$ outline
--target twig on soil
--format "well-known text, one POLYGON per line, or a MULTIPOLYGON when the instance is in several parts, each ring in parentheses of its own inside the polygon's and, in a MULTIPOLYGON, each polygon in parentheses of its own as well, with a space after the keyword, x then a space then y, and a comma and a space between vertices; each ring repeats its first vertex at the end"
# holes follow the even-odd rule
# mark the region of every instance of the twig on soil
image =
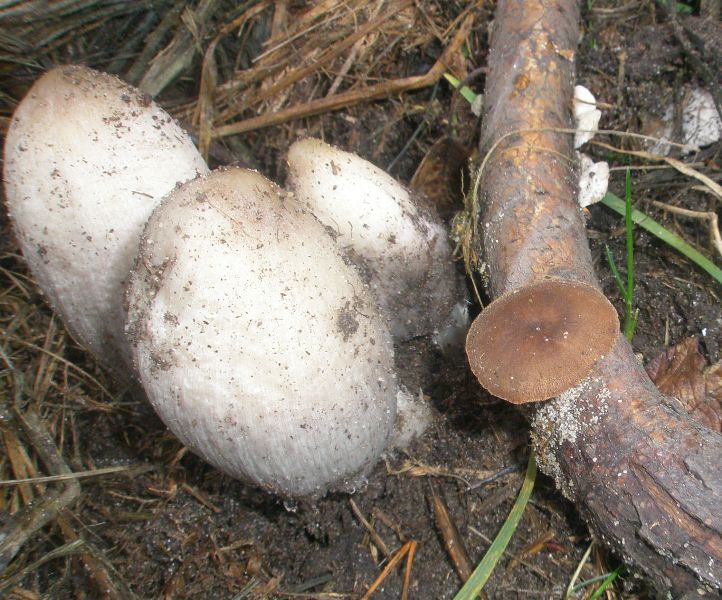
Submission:
MULTIPOLYGON (((478 229, 480 204, 479 199, 480 189, 487 164, 491 161, 497 149, 506 141, 516 137, 519 141, 504 148, 503 153, 517 152, 521 147, 537 153, 548 152, 556 156, 560 163, 570 162, 570 158, 562 156, 553 148, 546 148, 539 146, 532 140, 526 140, 525 137, 531 134, 550 133, 561 133, 574 134, 580 131, 593 131, 573 128, 557 127, 535 127, 531 128, 517 128, 500 135, 485 153, 476 171, 470 193, 466 196, 462 222, 470 224, 462 226, 462 230, 458 235, 466 271, 474 286, 479 304, 483 306, 482 302, 474 281, 474 270, 473 265, 483 265, 474 254, 471 240, 480 239, 480 234, 478 229)), ((661 139, 650 136, 628 132, 622 132, 614 130, 596 130, 595 133, 656 142, 661 139)), ((670 146, 689 150, 689 145, 666 142, 670 146)), ((644 153, 655 157, 659 156, 649 153, 644 153)), ((603 145, 599 141, 592 144, 603 145)), ((626 153, 634 154, 630 150, 626 153)))
POLYGON ((477 510, 482 513, 486 513, 490 512, 511 498, 517 493, 519 486, 519 478, 516 477, 505 485, 497 489, 489 496, 483 499, 477 507, 477 510))
POLYGON ((138 55, 124 76, 125 80, 134 85, 140 80, 152 57, 169 31, 175 28, 179 20, 184 7, 183 3, 179 3, 169 10, 151 33, 147 36, 143 49, 138 55))
MULTIPOLYGON (((677 235, 669 231, 643 212, 633 209, 632 216, 634 223, 648 231, 693 262, 720 283, 722 283, 722 270, 711 261, 677 235)), ((623 216, 625 215, 625 204, 623 200, 608 192, 601 201, 606 206, 623 216)))
POLYGON ((462 583, 468 579, 472 571, 471 565, 467 551, 459 534, 458 530, 449 513, 443 500, 438 494, 432 484, 431 486, 431 503, 434 513, 436 523, 443 539, 445 548, 458 575, 462 583))
POLYGON ((374 544, 385 557, 387 557, 391 554, 387 546, 371 524, 364 516, 352 498, 349 498, 349 503, 354 514, 362 525, 367 531, 369 536, 374 544))
MULTIPOLYGON (((70 479, 63 488, 49 492, 33 503, 13 514, 0 532, 0 572, 4 572, 14 557, 35 532, 53 520, 61 510, 75 502, 80 493, 80 487, 76 479, 70 479)), ((23 431, 49 470, 59 474, 71 472, 54 446, 52 439, 36 415, 30 412, 21 415, 19 407, 24 400, 25 387, 23 375, 16 371, 11 361, 4 351, 0 350, 3 359, 12 375, 14 390, 14 402, 11 410, 1 409, 0 415, 5 423, 15 422, 23 431)))
MULTIPOLYGON (((54 441, 37 414, 31 411, 21 412, 21 405, 24 401, 25 388, 23 375, 16 371, 10 358, 0 348, 0 353, 13 377, 14 393, 13 405, 9 411, 2 409, 1 416, 4 423, 14 423, 20 428, 47 469, 52 472, 54 480, 66 481, 62 488, 44 494, 40 499, 13 514, 0 533, 0 573, 5 571, 24 544, 42 527, 55 520, 69 543, 61 548, 77 550, 82 546, 82 560, 106 596, 114 600, 128 600, 134 597, 123 581, 118 577, 101 551, 94 546, 82 540, 72 528, 67 517, 67 509, 78 499, 81 490, 76 473, 72 473, 60 453, 54 441)), ((35 568, 47 560, 56 556, 53 551, 34 564, 35 568)), ((47 479, 34 477, 32 481, 47 479)), ((22 573, 32 572, 25 568, 22 573)))
MULTIPOLYGON (((324 14, 332 8, 336 3, 332 1, 316 7, 316 10, 309 10, 300 20, 297 30, 291 35, 285 39, 278 42, 257 56, 253 58, 252 63, 258 63, 275 52, 285 47, 294 41, 316 29, 337 20, 342 16, 342 12, 331 12, 331 14, 325 16, 324 20, 313 25, 306 26, 302 21, 311 22, 320 14, 324 14)), ((272 38, 265 44, 273 43, 276 39, 272 38)))
POLYGON ((615 152, 639 157, 647 160, 658 161, 664 161, 680 172, 701 182, 709 189, 710 193, 714 194, 718 199, 722 200, 722 187, 709 177, 679 160, 669 157, 643 151, 626 150, 612 146, 603 142, 593 141, 592 144, 615 152))
POLYGON ((712 211, 704 212, 691 210, 673 206, 657 201, 652 201, 652 204, 662 209, 679 215, 696 219, 709 221, 709 228, 710 242, 715 248, 722 258, 722 237, 720 233, 717 214, 712 211))
MULTIPOLYGON (((282 90, 316 72, 323 66, 343 54, 348 48, 352 48, 354 44, 379 28, 385 21, 410 5, 410 0, 406 0, 394 4, 386 13, 369 21, 352 34, 335 44, 310 64, 304 65, 290 71, 279 81, 264 88, 258 93, 242 101, 233 107, 236 114, 250 107, 272 97, 282 90)), ((227 115, 231 118, 235 115, 227 115)))
MULTIPOLYGON (((402 558, 408 553, 411 557, 407 561, 406 572, 404 580, 405 582, 410 576, 411 563, 417 544, 413 539, 407 542, 393 555, 377 578, 372 584, 360 600, 368 600, 375 591, 388 576, 389 574, 402 558)), ((404 588, 408 589, 405 584, 404 588)))
MULTIPOLYGON (((578 132, 592 132, 596 134, 604 134, 652 142, 658 142, 663 141, 670 146, 686 150, 690 149, 690 145, 671 142, 657 137, 634 133, 603 129, 595 130, 588 130, 572 128, 554 127, 537 127, 535 128, 521 128, 510 131, 500 136, 491 146, 484 156, 475 177, 473 190, 475 195, 477 194, 483 178, 485 167, 499 146, 508 139, 516 136, 522 138, 527 134, 542 133, 561 133, 574 134, 578 132)), ((627 151, 608 146, 601 142, 593 141, 592 144, 601 146, 624 153, 637 155, 636 151, 627 151)), ((648 157, 652 160, 673 160, 656 154, 643 152, 644 157, 648 157)), ((505 152, 512 150, 517 146, 511 146, 504 149, 505 152)), ((534 148, 538 151, 543 151, 545 148, 534 148)), ((528 142, 518 144, 525 145, 529 146, 528 142)))
MULTIPOLYGON (((349 54, 325 96, 331 96, 335 95, 344 78, 348 73, 353 64, 361 60, 361 58, 375 41, 379 35, 375 32, 369 32, 354 43, 349 54)), ((377 0, 376 4, 372 10, 370 15, 370 19, 375 19, 383 6, 385 0, 377 0)))
POLYGON ((93 544, 81 538, 71 525, 69 511, 65 508, 58 516, 56 521, 66 540, 70 540, 68 544, 79 543, 83 544, 80 553, 80 558, 88 571, 96 582, 104 597, 110 600, 135 600, 135 596, 113 567, 102 551, 93 544))
POLYGON ((450 477, 459 480, 464 483, 467 489, 475 489, 516 470, 519 466, 515 466, 511 470, 507 471, 508 467, 499 472, 487 471, 462 467, 456 468, 450 468, 442 466, 437 466, 427 465, 416 461, 406 460, 402 464, 398 469, 393 469, 388 462, 386 464, 387 472, 392 475, 407 475, 413 477, 450 477), (480 480, 476 483, 472 484, 468 481, 472 479, 480 480))
MULTIPOLYGON (((307 600, 323 600, 327 599, 334 600, 353 600, 359 597, 354 593, 332 592, 320 592, 306 593, 290 592, 276 591, 273 596, 293 598, 307 600)), ((235 596, 234 600, 242 598, 239 596, 235 596)))
POLYGON ((70 556, 81 552, 84 545, 83 540, 78 540, 65 544, 52 550, 37 560, 2 580, 0 584, 0 595, 10 590, 28 575, 50 560, 70 556))
POLYGON ((430 86, 442 77, 451 56, 460 49, 464 41, 469 34, 475 17, 469 14, 441 56, 425 75, 402 78, 376 84, 357 90, 352 90, 335 96, 321 98, 299 105, 290 107, 273 113, 269 113, 219 127, 214 130, 213 137, 225 137, 284 123, 290 121, 341 109, 366 101, 370 101, 405 92, 430 86))
POLYGON ((182 483, 181 488, 191 495, 197 500, 204 506, 213 512, 217 514, 221 513, 222 509, 215 505, 203 495, 198 490, 186 483, 182 483))
MULTIPOLYGON (((532 439, 542 465, 566 496, 577 504, 599 538, 646 574, 658 595, 695 597, 715 593, 721 582, 722 547, 712 542, 721 538, 716 500, 722 491, 718 457, 722 448, 722 438, 701 427, 660 394, 644 372, 627 341, 619 335, 615 346, 598 361, 583 384, 550 402, 537 405, 532 420, 532 439), (574 432, 569 435, 571 412, 574 432)), ((475 213, 478 237, 474 242, 490 267, 489 290, 492 299, 546 277, 560 277, 599 285, 575 194, 576 180, 572 167, 574 145, 568 136, 540 136, 555 152, 539 152, 531 139, 511 150, 506 147, 516 140, 508 140, 492 161, 487 159, 483 177, 483 214, 475 213)), ((492 148, 509 130, 567 126, 571 121, 570 100, 572 96, 574 57, 579 37, 578 2, 560 0, 552 6, 541 0, 507 0, 498 4, 489 57, 490 75, 486 80, 483 149, 492 148)))
POLYGON ((162 91, 185 69, 189 66, 195 54, 198 50, 197 37, 222 3, 218 0, 201 0, 195 11, 186 6, 181 17, 186 27, 176 29, 174 37, 168 45, 151 60, 148 69, 138 85, 140 89, 154 97, 162 91))
POLYGON ((403 533, 399 524, 386 514, 383 510, 378 507, 374 507, 372 511, 373 516, 379 521, 394 532, 398 538, 402 543, 407 541, 407 537, 403 533))
MULTIPOLYGON (((554 530, 549 529, 535 540, 523 548, 519 553, 520 556, 533 556, 537 554, 547 547, 547 545, 554 540, 554 530)), ((517 559, 514 559, 510 565, 511 567, 517 559)))
POLYGON ((520 463, 510 465, 501 469, 495 473, 473 484, 468 486, 466 490, 467 492, 475 490, 485 486, 505 476, 520 470, 524 466, 520 463))
MULTIPOLYGON (((264 52, 253 60, 253 66, 235 74, 232 79, 218 86, 217 118, 220 123, 227 123, 255 104, 268 99, 274 99, 274 106, 278 107, 284 102, 279 92, 290 89, 293 84, 319 71, 330 64, 352 45, 367 35, 377 31, 384 22, 411 5, 407 0, 392 7, 378 18, 371 18, 357 30, 347 31, 349 24, 342 17, 352 15, 351 21, 356 22, 355 12, 362 9, 363 3, 356 2, 356 7, 344 5, 342 10, 338 0, 330 0, 327 4, 332 5, 327 16, 325 12, 319 13, 312 9, 303 14, 285 34, 285 38, 272 49, 264 52), (284 49, 282 53, 278 51, 296 39, 304 36, 309 39, 298 49, 284 49), (319 32, 314 39, 308 34, 323 25, 327 32, 319 32), (260 89, 255 92, 251 91, 250 84, 261 82, 260 89), (319 23, 311 24, 318 17, 325 17, 319 23), (331 22, 337 20, 342 22, 330 27, 331 22)), ((219 38, 244 24, 237 19, 221 30, 219 38)), ((277 41, 273 37, 269 42, 277 41)))
POLYGON ((411 540, 409 543, 410 544, 408 552, 401 597, 401 600, 408 600, 411 577, 411 573, 417 542, 411 540))
POLYGON ((94 477, 122 472, 132 471, 136 473, 146 472, 154 467, 147 465, 142 465, 138 467, 128 466, 120 466, 108 467, 85 471, 77 472, 73 472, 55 475, 34 477, 20 479, 4 480, 0 480, 0 486, 11 486, 32 483, 32 484, 65 481, 72 479, 76 479, 94 477))
MULTIPOLYGON (((518 555, 505 549, 502 555, 510 559, 510 565, 513 563, 517 563, 533 572, 542 579, 553 584, 558 583, 552 578, 542 569, 525 560, 518 555)), ((487 544, 491 545, 494 541, 476 528, 470 526, 468 530, 481 538, 487 544)))
MULTIPOLYGON (((7 340, 24 346, 30 349, 50 355, 54 359, 62 363, 71 369, 75 371, 85 378, 94 385, 110 400, 116 399, 98 380, 82 368, 65 358, 59 355, 37 345, 14 336, 4 336, 7 340)), ((98 409, 110 412, 114 411, 112 407, 97 402, 93 404, 98 409)))

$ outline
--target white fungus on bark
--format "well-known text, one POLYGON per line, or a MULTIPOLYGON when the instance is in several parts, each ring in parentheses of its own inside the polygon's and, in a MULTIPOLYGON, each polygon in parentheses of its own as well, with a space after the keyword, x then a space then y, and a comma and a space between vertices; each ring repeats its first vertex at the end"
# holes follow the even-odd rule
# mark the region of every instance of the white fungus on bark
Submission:
POLYGON ((451 248, 445 227, 432 208, 383 171, 366 160, 315 139, 304 139, 294 143, 288 152, 289 185, 298 198, 323 223, 365 275, 388 318, 392 334, 402 341, 420 335, 434 334, 447 342, 454 337, 448 330, 461 329, 460 341, 468 325, 468 318, 459 326, 457 304, 465 306, 463 286, 452 263, 451 248))
POLYGON ((609 164, 605 161, 595 162, 587 154, 576 152, 580 166, 579 189, 579 205, 584 208, 602 200, 607 193, 610 174, 609 164))
POLYGON ((229 169, 192 181, 171 193, 152 215, 146 227, 128 290, 128 333, 144 387, 157 413, 184 444, 226 473, 285 495, 320 495, 328 489, 353 489, 391 441, 397 410, 398 389, 393 368, 393 348, 390 335, 374 299, 356 269, 347 263, 332 236, 304 207, 259 174, 244 169, 229 169))
MULTIPOLYGON (((601 200, 606 194, 608 187, 610 172, 608 163, 603 161, 595 162, 586 154, 577 152, 577 158, 580 164, 579 193, 578 200, 581 207, 585 208, 601 200)), ((573 101, 576 132, 574 142, 575 149, 579 148, 593 138, 598 130, 601 112, 597 107, 595 96, 585 87, 577 84, 574 89, 574 96, 573 101)))
POLYGON ((112 76, 79 66, 62 66, 47 72, 34 84, 13 115, 6 139, 4 176, 9 213, 22 251, 41 289, 76 339, 97 357, 114 367, 122 375, 129 375, 133 368, 123 330, 123 287, 137 249, 142 228, 154 207, 174 186, 209 170, 186 133, 148 97, 112 76))
POLYGON ((597 107, 596 100, 593 94, 585 87, 577 84, 574 89, 574 95, 573 102, 574 114, 577 132, 575 133, 574 146, 576 150, 592 139, 598 129, 598 125, 601 117, 601 112, 597 107))

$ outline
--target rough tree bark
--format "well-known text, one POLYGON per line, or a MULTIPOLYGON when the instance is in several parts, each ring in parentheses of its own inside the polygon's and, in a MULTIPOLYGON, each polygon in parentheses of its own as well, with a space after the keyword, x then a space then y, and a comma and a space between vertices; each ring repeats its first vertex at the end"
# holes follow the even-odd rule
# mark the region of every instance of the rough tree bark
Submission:
MULTIPOLYGON (((542 469, 554 477, 560 490, 578 506, 596 534, 638 572, 646 575, 662 597, 718 597, 722 578, 722 437, 691 420, 673 399, 663 397, 651 382, 622 335, 610 355, 598 362, 590 376, 575 388, 550 401, 532 406, 533 439, 542 469)), ((577 178, 571 134, 538 129, 572 127, 571 106, 574 81, 574 56, 579 35, 579 9, 575 0, 501 0, 497 6, 486 87, 481 156, 492 150, 483 166, 474 244, 490 268, 490 291, 492 298, 548 276, 587 282, 598 287, 581 212, 576 202, 577 178)))

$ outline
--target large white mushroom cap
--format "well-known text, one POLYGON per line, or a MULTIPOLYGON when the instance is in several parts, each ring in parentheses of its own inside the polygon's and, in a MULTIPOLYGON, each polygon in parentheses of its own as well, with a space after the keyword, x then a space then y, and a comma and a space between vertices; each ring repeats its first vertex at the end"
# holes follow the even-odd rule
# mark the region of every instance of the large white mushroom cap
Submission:
POLYGON ((448 324, 454 305, 464 297, 452 260, 447 232, 434 210, 375 165, 353 154, 345 152, 316 139, 303 139, 292 144, 288 156, 290 185, 301 202, 305 203, 363 270, 389 318, 392 334, 401 339, 437 332, 448 324))
POLYGON ((114 77, 80 66, 63 66, 47 72, 34 84, 15 112, 6 138, 4 175, 8 207, 19 243, 37 281, 74 336, 98 357, 127 375, 132 368, 123 330, 123 287, 137 250, 142 227, 159 200, 177 184, 209 171, 187 135, 166 113, 143 94, 114 77))
POLYGON ((288 495, 322 494, 327 488, 348 489, 377 459, 389 441, 395 421, 397 385, 393 373, 393 351, 390 336, 373 298, 355 269, 346 264, 337 245, 321 224, 291 197, 285 197, 277 187, 254 171, 231 168, 191 182, 171 193, 148 221, 128 290, 128 330, 143 385, 156 411, 181 441, 213 465, 231 475, 288 495))

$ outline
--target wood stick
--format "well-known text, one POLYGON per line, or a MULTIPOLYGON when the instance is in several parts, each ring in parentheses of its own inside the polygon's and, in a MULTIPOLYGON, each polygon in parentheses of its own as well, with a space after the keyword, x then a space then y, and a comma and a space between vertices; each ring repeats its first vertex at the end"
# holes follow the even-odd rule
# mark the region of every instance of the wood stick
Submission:
POLYGON ((457 529, 449 514, 443 500, 432 486, 431 497, 431 501, 437 526, 441 534, 446 550, 459 577, 462 582, 466 582, 471 574, 472 570, 470 561, 465 547, 457 529))
MULTIPOLYGON (((557 399, 531 406, 533 439, 541 468, 553 477, 563 494, 575 502, 598 538, 619 554, 628 565, 646 576, 662 597, 716 597, 722 584, 722 436, 702 427, 656 390, 622 335, 613 350, 596 364, 589 377, 557 399)), ((579 35, 579 5, 573 0, 501 0, 497 7, 486 82, 484 126, 481 141, 481 156, 493 148, 480 175, 481 193, 473 243, 490 267, 489 290, 493 298, 549 276, 597 285, 581 212, 576 202, 577 180, 571 135, 562 131, 570 128, 575 51, 579 35)))

